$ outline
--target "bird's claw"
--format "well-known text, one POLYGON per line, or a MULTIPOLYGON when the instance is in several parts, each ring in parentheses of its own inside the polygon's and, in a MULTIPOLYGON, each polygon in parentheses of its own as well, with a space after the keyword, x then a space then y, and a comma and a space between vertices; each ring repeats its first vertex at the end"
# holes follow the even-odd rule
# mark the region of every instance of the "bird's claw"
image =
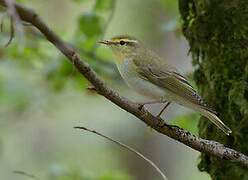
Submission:
POLYGON ((141 111, 144 107, 146 103, 134 103, 139 107, 137 108, 141 111))
POLYGON ((96 91, 96 90, 95 86, 91 85, 86 85, 86 87, 85 88, 90 91, 96 91))
POLYGON ((138 103, 139 107, 137 108, 141 111, 143 109, 145 104, 142 104, 138 103))

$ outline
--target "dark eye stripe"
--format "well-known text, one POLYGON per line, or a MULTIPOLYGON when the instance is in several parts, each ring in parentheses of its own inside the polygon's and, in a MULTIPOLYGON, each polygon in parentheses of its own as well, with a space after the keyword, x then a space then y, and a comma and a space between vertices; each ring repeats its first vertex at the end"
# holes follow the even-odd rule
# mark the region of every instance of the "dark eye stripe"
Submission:
POLYGON ((130 46, 134 46, 137 44, 134 42, 127 41, 121 40, 117 42, 112 42, 112 44, 118 45, 122 45, 120 46, 125 45, 130 46))
POLYGON ((125 44, 128 46, 135 46, 137 44, 135 42, 125 41, 125 44))

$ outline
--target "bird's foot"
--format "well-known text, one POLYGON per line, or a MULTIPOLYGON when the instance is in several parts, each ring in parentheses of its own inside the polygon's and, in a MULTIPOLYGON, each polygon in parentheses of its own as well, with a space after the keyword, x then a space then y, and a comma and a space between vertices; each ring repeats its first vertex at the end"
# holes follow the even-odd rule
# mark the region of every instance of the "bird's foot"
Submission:
POLYGON ((136 103, 138 106, 138 108, 140 111, 144 108, 145 104, 146 103, 136 103))
POLYGON ((88 91, 95 92, 97 91, 95 87, 96 86, 90 85, 86 85, 85 87, 88 91))
POLYGON ((164 111, 171 103, 172 102, 167 102, 167 103, 156 117, 159 118, 160 118, 160 117, 164 111))
POLYGON ((134 103, 140 106, 137 108, 140 110, 142 110, 146 104, 151 104, 164 103, 160 101, 145 101, 147 102, 142 102, 134 103))

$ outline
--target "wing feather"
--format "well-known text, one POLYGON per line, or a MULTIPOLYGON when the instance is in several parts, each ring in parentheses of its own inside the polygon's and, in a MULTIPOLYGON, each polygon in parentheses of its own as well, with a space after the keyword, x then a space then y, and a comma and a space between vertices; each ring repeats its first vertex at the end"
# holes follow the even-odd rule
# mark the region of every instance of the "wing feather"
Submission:
POLYGON ((161 68, 157 68, 153 67, 150 65, 146 66, 137 66, 137 72, 139 73, 140 77, 148 81, 153 84, 163 88, 179 96, 192 103, 196 104, 209 111, 215 113, 213 114, 218 114, 209 107, 207 105, 198 94, 184 76, 175 71, 162 71, 161 68))

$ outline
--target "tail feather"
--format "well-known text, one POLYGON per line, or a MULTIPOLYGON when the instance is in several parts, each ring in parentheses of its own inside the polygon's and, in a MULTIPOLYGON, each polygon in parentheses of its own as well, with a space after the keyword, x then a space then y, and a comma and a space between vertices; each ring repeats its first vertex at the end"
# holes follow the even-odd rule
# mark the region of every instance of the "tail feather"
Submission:
POLYGON ((223 123, 215 114, 209 111, 205 110, 202 109, 201 112, 202 115, 206 117, 213 122, 216 126, 222 130, 225 134, 230 135, 231 132, 232 134, 232 130, 223 123))

